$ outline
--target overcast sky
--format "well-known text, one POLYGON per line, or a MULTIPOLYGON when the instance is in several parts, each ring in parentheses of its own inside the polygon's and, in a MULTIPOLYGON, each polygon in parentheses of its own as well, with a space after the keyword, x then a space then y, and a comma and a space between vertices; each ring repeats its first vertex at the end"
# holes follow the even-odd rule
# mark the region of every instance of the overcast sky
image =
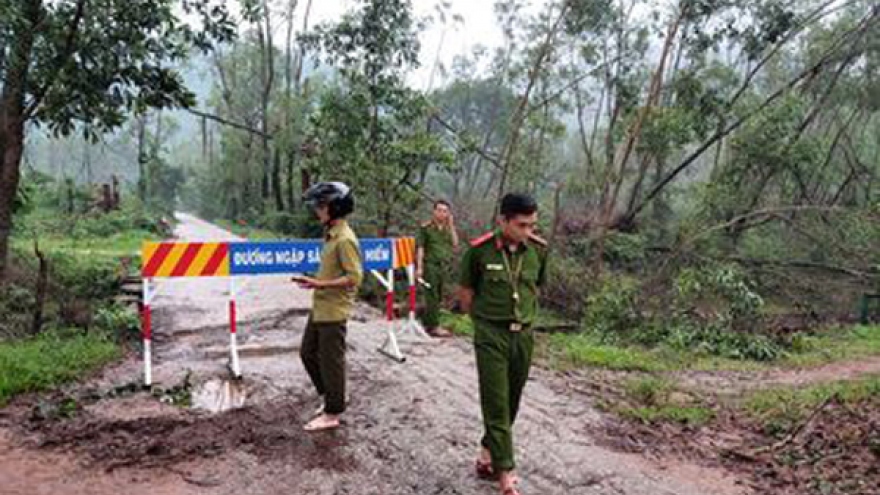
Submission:
MULTIPOLYGON (((441 63, 448 67, 455 56, 470 53, 472 47, 479 44, 490 48, 500 46, 503 39, 501 31, 497 24, 494 13, 494 0, 447 0, 451 5, 450 14, 460 13, 464 19, 464 25, 453 28, 452 18, 448 19, 446 28, 437 21, 421 33, 420 40, 422 44, 420 58, 421 68, 409 77, 409 83, 420 90, 427 87, 431 71, 439 51, 441 63)), ((311 26, 321 22, 338 20, 344 12, 357 6, 357 0, 312 0, 310 19, 311 26)), ((423 17, 434 13, 439 0, 411 0, 416 16, 423 17)), ((301 26, 307 0, 300 0, 296 10, 297 30, 301 26)), ((530 0, 529 11, 536 10, 551 0, 530 0)), ((432 86, 437 87, 442 81, 436 75, 432 86)), ((229 4, 237 4, 238 0, 229 0, 229 4)))

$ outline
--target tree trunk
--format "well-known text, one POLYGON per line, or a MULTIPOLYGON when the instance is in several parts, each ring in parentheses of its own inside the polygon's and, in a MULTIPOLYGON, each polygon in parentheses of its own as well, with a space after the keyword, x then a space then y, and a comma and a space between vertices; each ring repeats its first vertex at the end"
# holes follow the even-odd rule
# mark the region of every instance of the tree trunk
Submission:
POLYGON ((147 161, 146 150, 146 115, 142 114, 136 117, 137 127, 137 150, 138 172, 138 178, 137 185, 139 198, 142 202, 146 202, 146 194, 147 174, 146 165, 147 161))
MULTIPOLYGON (((607 182, 603 193, 601 207, 598 238, 594 261, 594 273, 598 275, 601 271, 604 255, 604 242, 607 231, 611 226, 611 221, 620 191, 625 178, 629 159, 640 137, 642 127, 652 108, 658 101, 667 62, 673 43, 686 12, 686 7, 683 8, 670 26, 665 39, 658 66, 653 75, 645 103, 629 131, 627 139, 624 144, 622 153, 616 157, 619 165, 609 162, 607 166, 611 167, 612 174, 609 178, 617 181, 611 195, 606 194, 609 188, 607 182)), ((647 161, 642 164, 642 171, 646 171, 647 161)), ((638 191, 634 191, 634 197, 638 196, 638 191)))
POLYGON ((20 32, 14 33, 12 44, 8 52, 7 68, 0 103, 0 282, 6 277, 10 236, 12 228, 13 206, 17 196, 20 178, 20 168, 24 145, 25 107, 25 97, 36 23, 38 23, 42 6, 40 1, 28 1, 22 8, 24 17, 20 32))
POLYGON ((544 63, 551 51, 551 46, 571 5, 568 1, 562 4, 558 17, 547 33, 539 50, 535 60, 529 71, 529 76, 526 88, 511 121, 511 131, 500 161, 502 166, 497 192, 495 214, 500 206, 501 199, 505 191, 508 174, 515 159, 516 150, 520 139, 520 132, 525 120, 531 93, 540 75, 544 63))
POLYGON ((20 176, 20 165, 23 149, 23 125, 19 122, 15 122, 15 118, 5 118, 0 112, 0 153, 2 153, 2 162, 0 162, 0 281, 5 277, 8 259, 9 239, 11 235, 12 225, 13 205, 16 199, 20 176))
POLYGON ((283 196, 281 173, 281 156, 277 149, 274 153, 273 170, 273 189, 277 211, 284 211, 285 207, 283 196))

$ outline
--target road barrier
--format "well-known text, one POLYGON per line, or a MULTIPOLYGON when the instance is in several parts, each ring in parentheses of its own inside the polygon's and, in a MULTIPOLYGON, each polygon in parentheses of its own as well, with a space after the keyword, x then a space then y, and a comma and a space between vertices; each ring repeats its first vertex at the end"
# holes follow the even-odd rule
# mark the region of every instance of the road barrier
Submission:
MULTIPOLYGON (((286 241, 180 242, 146 242, 142 248, 142 277, 143 281, 142 330, 145 385, 152 386, 152 301, 157 293, 153 285, 154 279, 190 277, 224 277, 228 279, 228 305, 230 336, 230 370, 234 377, 241 378, 241 371, 237 341, 236 277, 309 273, 318 271, 323 242, 318 240, 291 240, 286 241)), ((397 334, 409 333, 421 337, 427 336, 416 318, 417 281, 415 275, 415 238, 394 238, 390 239, 363 239, 359 240, 364 269, 374 275, 386 290, 387 337, 378 350, 399 362, 404 362, 405 358, 398 345, 397 334), (409 297, 409 313, 402 325, 396 325, 394 315, 394 290, 395 272, 403 268, 407 274, 409 297)))

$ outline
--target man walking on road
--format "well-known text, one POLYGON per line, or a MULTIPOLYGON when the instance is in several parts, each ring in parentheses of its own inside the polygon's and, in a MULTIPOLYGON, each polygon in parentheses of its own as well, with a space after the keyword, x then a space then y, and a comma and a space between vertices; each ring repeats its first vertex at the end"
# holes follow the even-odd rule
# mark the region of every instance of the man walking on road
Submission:
POLYGON ((363 274, 358 239, 346 221, 346 216, 353 212, 354 201, 351 189, 341 182, 321 182, 309 188, 303 196, 304 201, 310 206, 324 226, 325 235, 319 270, 315 277, 296 276, 292 279, 305 289, 314 289, 312 309, 302 341, 300 353, 302 361, 313 384, 323 399, 323 407, 319 409, 319 415, 303 427, 307 431, 316 431, 337 428, 340 424, 339 418, 346 408, 346 378, 345 361, 347 322, 354 306, 357 290, 363 279, 363 274))
POLYGON ((538 308, 539 289, 545 282, 547 257, 546 242, 534 234, 538 216, 536 202, 532 197, 522 194, 506 194, 502 200, 500 210, 500 228, 473 240, 462 261, 459 294, 462 308, 470 313, 475 329, 474 341, 484 430, 476 470, 478 477, 499 480, 502 495, 517 495, 512 427, 516 417, 523 389, 528 378, 534 343, 532 328, 538 308))
POLYGON ((448 281, 454 262, 454 254, 458 247, 459 241, 455 228, 450 204, 444 200, 436 200, 433 205, 432 219, 422 224, 419 230, 417 240, 417 262, 416 275, 426 283, 424 290, 426 305, 422 318, 422 322, 428 334, 437 337, 448 337, 452 334, 439 326, 439 315, 448 287, 448 281))

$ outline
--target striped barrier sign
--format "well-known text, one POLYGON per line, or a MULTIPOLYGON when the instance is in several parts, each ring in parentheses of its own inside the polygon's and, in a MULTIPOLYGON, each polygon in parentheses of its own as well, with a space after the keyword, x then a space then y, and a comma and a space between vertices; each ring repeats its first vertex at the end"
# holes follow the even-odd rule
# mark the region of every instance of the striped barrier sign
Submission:
MULTIPOLYGON (((241 376, 237 347, 237 325, 234 277, 312 273, 319 269, 323 242, 318 240, 293 240, 288 241, 178 242, 145 242, 142 247, 143 306, 142 325, 145 367, 145 383, 149 386, 152 382, 151 358, 152 324, 151 300, 155 295, 150 286, 150 280, 158 278, 209 277, 229 277, 229 304, 231 371, 236 378, 241 376)), ((363 239, 359 240, 363 267, 377 278, 386 289, 386 312, 389 322, 393 323, 394 269, 406 268, 409 284, 409 317, 406 326, 421 336, 425 335, 415 318, 416 299, 415 259, 416 245, 414 237, 389 239, 363 239)), ((390 327, 388 338, 379 350, 401 362, 405 360, 397 345, 394 329, 390 327)))
POLYGON ((184 277, 230 276, 229 243, 166 243, 144 243, 142 250, 142 277, 147 278, 184 277))

